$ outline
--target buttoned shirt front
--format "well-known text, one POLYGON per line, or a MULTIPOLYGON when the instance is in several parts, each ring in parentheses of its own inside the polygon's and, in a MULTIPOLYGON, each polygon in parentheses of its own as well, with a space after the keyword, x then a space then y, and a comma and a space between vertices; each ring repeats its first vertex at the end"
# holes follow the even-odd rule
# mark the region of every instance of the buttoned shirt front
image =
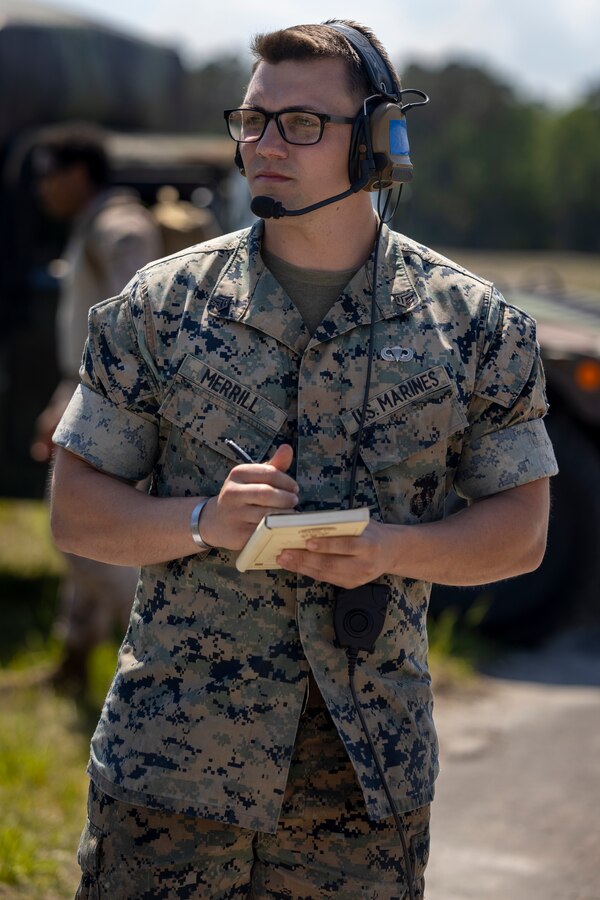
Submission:
MULTIPOLYGON (((443 518, 450 489, 472 500, 553 474, 557 466, 541 419, 547 408, 533 320, 504 302, 492 286, 422 246, 384 228, 377 276, 374 342, 370 345, 372 258, 359 270, 311 337, 293 304, 260 259, 262 223, 193 248, 144 268, 120 295, 92 310, 81 384, 55 435, 55 441, 107 473, 134 481, 151 474, 156 497, 216 495, 236 459, 224 441, 231 437, 257 461, 265 460, 282 441, 293 444, 302 509, 336 509, 348 505, 351 462, 360 419, 368 358, 372 353, 372 372, 354 501, 384 523, 418 524, 443 518)), ((143 568, 129 628, 120 652, 118 668, 92 742, 90 775, 102 789, 129 802, 172 809, 266 831, 275 831, 310 666, 359 778, 371 819, 389 816, 390 810, 351 698, 345 652, 333 646, 333 586, 280 570, 236 572, 234 552, 220 550, 143 568)), ((359 656, 355 682, 362 707, 400 812, 431 801, 438 767, 425 626, 430 584, 387 574, 379 580, 392 591, 384 626, 373 653, 359 656)))

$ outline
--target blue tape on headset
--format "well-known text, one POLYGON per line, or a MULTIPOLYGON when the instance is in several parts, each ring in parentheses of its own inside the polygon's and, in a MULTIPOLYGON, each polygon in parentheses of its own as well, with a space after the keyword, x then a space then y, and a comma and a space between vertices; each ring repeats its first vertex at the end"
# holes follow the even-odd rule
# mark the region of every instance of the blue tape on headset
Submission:
POLYGON ((392 120, 389 124, 389 137, 390 153, 393 155, 409 155, 409 145, 407 131, 406 121, 402 119, 400 120, 392 120))

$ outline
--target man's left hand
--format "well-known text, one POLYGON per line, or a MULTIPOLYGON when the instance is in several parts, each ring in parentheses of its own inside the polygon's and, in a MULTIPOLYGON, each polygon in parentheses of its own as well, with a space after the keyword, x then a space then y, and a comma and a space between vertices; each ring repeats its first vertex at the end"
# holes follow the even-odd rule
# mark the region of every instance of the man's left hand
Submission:
POLYGON ((285 550, 277 559, 284 569, 348 589, 356 587, 379 578, 383 573, 447 585, 475 585, 486 584, 532 571, 540 565, 545 549, 549 507, 549 478, 543 478, 476 500, 448 518, 413 525, 382 523, 372 519, 361 536, 313 539, 309 542, 305 551, 285 550))
POLYGON ((347 589, 356 587, 372 581, 391 569, 393 548, 398 537, 391 534, 392 529, 372 519, 363 533, 356 537, 337 537, 312 539, 308 542, 306 550, 286 550, 276 559, 284 569, 347 589))

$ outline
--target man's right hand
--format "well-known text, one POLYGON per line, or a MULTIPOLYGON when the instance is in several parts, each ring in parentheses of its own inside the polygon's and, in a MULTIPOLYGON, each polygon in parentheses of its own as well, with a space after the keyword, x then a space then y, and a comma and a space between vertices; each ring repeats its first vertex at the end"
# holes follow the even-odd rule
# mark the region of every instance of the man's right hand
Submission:
MULTIPOLYGON (((68 450, 58 446, 53 475, 52 506, 52 529, 56 545, 65 552, 119 565, 150 565, 198 553, 190 528, 190 516, 200 497, 156 497, 137 490, 134 484, 100 470, 68 450)), ((202 512, 199 529, 204 540, 213 546, 233 550, 241 549, 262 517, 268 513, 292 510, 298 504, 298 485, 286 472, 294 457, 290 445, 281 445, 268 462, 233 466, 218 495, 210 499, 202 512)))
POLYGON ((210 545, 237 551, 243 547, 262 518, 268 514, 292 510, 299 502, 297 483, 286 473, 294 459, 291 445, 284 444, 279 447, 268 462, 236 465, 229 473, 218 495, 210 499, 202 512, 199 529, 203 539, 210 545))

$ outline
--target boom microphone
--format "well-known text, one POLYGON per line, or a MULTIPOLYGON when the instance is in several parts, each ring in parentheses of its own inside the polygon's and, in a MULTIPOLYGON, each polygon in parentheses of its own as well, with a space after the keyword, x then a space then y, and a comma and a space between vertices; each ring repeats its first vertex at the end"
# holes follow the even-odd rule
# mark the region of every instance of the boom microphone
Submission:
POLYGON ((306 207, 295 210, 289 210, 284 207, 282 203, 268 196, 260 195, 252 199, 250 206, 252 213, 258 217, 264 219, 273 218, 277 219, 286 216, 298 216, 306 214, 343 199, 362 189, 369 179, 369 174, 365 173, 345 191, 306 207))

